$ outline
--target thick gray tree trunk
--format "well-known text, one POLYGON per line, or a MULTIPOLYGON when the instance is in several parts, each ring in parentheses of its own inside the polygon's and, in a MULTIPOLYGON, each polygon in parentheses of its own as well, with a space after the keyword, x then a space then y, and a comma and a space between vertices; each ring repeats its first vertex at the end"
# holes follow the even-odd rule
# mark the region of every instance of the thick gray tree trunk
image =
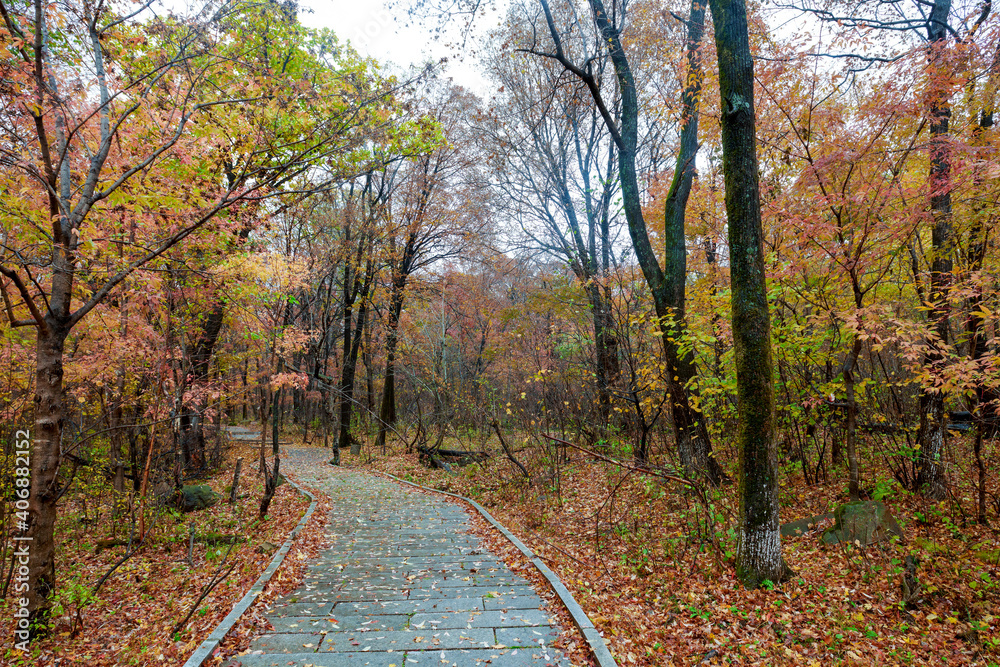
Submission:
POLYGON ((32 434, 30 493, 28 501, 29 519, 24 536, 29 547, 28 572, 28 608, 31 637, 45 633, 51 605, 50 597, 55 588, 55 553, 54 530, 56 518, 56 503, 59 493, 58 474, 64 413, 63 398, 63 354, 68 327, 59 326, 50 313, 46 320, 47 326, 38 330, 36 350, 35 422, 32 434))

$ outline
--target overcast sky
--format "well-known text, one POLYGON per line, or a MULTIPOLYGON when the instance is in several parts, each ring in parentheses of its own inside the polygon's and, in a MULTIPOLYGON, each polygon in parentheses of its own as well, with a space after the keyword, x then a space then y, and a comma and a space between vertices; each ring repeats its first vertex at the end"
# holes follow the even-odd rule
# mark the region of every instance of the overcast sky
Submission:
MULTIPOLYGON (((383 62, 391 62, 403 68, 448 58, 447 74, 460 84, 482 96, 488 95, 490 85, 480 74, 475 57, 465 57, 456 49, 446 43, 462 41, 464 22, 457 18, 444 25, 443 35, 436 39, 434 33, 436 21, 426 21, 422 24, 408 16, 405 10, 388 8, 385 0, 301 0, 300 7, 313 11, 301 14, 301 21, 306 26, 332 28, 341 39, 349 40, 357 51, 383 62)), ((466 42, 473 51, 486 29, 495 25, 498 17, 495 13, 491 16, 479 17, 466 42)))

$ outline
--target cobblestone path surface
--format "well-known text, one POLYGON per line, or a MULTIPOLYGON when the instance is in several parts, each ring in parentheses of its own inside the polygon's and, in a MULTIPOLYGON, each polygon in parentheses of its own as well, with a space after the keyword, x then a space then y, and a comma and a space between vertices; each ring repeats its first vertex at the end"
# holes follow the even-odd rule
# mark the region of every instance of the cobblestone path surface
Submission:
POLYGON ((333 545, 312 562, 303 583, 294 592, 276 601, 266 614, 275 631, 252 640, 249 653, 226 664, 250 667, 352 667, 356 666, 397 667, 569 665, 564 656, 548 647, 559 631, 527 580, 511 571, 468 532, 470 518, 462 506, 379 477, 327 465, 328 453, 321 449, 286 447, 281 466, 298 480, 321 489, 331 496, 333 511, 327 530, 333 545))

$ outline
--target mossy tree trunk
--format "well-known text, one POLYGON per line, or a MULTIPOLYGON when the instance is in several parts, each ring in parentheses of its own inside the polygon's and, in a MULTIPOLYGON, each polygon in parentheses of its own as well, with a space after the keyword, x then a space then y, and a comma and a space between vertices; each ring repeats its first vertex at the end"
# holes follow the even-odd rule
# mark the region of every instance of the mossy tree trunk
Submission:
POLYGON ((786 579, 790 572, 782 557, 777 494, 777 449, 775 440, 774 405, 770 327, 765 278, 756 150, 753 65, 749 45, 745 0, 711 0, 719 65, 722 141, 731 275, 732 327, 737 377, 737 403, 739 418, 737 444, 740 455, 740 503, 741 525, 737 557, 737 575, 748 588, 758 587, 765 580, 776 582, 786 579))

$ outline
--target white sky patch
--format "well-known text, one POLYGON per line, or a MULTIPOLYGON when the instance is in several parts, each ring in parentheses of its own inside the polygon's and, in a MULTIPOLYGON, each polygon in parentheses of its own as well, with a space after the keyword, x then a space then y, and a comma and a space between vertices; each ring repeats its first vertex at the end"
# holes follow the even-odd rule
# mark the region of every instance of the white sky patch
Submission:
POLYGON ((383 0, 300 0, 301 11, 300 20, 307 27, 329 27, 343 40, 349 41, 358 52, 384 63, 391 63, 404 70, 447 58, 445 76, 453 78, 455 82, 482 96, 487 96, 492 86, 482 74, 482 68, 475 54, 477 45, 484 43, 487 30, 497 25, 498 15, 494 12, 478 15, 471 31, 465 32, 466 21, 461 17, 439 22, 436 18, 420 19, 409 15, 405 6, 383 0))

